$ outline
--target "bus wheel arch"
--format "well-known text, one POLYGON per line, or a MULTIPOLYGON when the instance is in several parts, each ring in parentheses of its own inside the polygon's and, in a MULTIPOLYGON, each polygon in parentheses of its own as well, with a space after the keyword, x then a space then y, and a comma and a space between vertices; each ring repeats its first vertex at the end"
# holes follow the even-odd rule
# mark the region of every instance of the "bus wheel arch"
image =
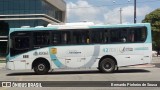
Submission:
POLYGON ((107 56, 103 56, 100 60, 98 64, 98 69, 102 72, 109 73, 115 71, 113 70, 118 70, 118 65, 117 61, 114 57, 110 55, 105 55, 107 56), (101 62, 105 62, 108 61, 109 60, 109 62, 114 64, 114 69, 110 71, 106 71, 102 70, 102 67, 101 62), (107 59, 108 59, 108 60, 104 60, 107 59))
POLYGON ((32 69, 34 69, 35 73, 38 74, 45 74, 49 72, 47 71, 49 71, 51 67, 49 61, 47 59, 40 57, 41 58, 37 58, 33 61, 32 65, 32 69))

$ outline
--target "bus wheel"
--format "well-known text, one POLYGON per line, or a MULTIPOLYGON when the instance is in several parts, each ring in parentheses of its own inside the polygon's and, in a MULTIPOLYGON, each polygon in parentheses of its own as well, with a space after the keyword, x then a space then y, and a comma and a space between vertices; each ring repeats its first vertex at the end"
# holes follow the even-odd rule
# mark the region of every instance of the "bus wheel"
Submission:
POLYGON ((35 64, 34 69, 35 73, 40 75, 48 73, 49 69, 48 67, 47 69, 47 64, 43 62, 39 62, 35 64))
POLYGON ((115 69, 115 61, 113 59, 109 58, 104 58, 100 63, 99 68, 101 72, 106 73, 112 73, 115 69))

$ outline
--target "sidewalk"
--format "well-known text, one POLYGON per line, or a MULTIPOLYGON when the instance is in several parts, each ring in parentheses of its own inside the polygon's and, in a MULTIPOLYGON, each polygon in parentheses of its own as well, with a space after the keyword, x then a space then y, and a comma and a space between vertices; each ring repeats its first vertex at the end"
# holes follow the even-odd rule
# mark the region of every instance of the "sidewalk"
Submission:
POLYGON ((7 63, 0 63, 0 69, 5 68, 6 64, 7 63))
POLYGON ((152 59, 152 63, 160 63, 160 56, 158 57, 153 57, 152 59))

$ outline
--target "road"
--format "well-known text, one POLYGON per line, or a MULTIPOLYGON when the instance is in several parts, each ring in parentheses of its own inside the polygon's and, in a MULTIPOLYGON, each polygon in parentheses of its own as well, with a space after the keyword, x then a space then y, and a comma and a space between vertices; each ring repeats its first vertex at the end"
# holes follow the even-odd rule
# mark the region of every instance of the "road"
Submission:
MULTIPOLYGON (((14 71, 6 70, 2 67, 0 70, 0 81, 160 81, 160 57, 158 58, 153 58, 152 64, 154 65, 148 66, 130 67, 126 67, 120 68, 117 72, 109 74, 100 73, 97 69, 87 70, 69 71, 61 70, 57 70, 53 72, 51 72, 46 75, 37 75, 32 71, 14 71)), ((64 87, 59 87, 49 88, 50 87, 44 89, 51 90, 71 90, 69 89, 76 90, 74 89, 83 90, 104 90, 109 89, 113 90, 118 89, 134 90, 136 89, 145 90, 149 90, 153 89, 155 90, 159 90, 159 88, 147 87, 137 87, 133 88, 123 87, 64 87)), ((21 88, 0 88, 0 90, 21 90, 21 88)), ((42 90, 45 88, 32 88, 32 89, 37 90, 42 90)), ((26 88, 24 89, 29 89, 31 90, 30 88, 26 88)))

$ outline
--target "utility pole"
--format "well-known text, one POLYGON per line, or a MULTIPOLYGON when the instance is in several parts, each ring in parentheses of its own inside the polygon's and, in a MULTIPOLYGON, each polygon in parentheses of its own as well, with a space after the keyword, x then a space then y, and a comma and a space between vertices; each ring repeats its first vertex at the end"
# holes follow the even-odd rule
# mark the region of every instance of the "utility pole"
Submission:
POLYGON ((137 20, 136 15, 136 0, 134 0, 134 22, 135 24, 137 20))
POLYGON ((122 8, 120 8, 120 24, 122 24, 122 8))

